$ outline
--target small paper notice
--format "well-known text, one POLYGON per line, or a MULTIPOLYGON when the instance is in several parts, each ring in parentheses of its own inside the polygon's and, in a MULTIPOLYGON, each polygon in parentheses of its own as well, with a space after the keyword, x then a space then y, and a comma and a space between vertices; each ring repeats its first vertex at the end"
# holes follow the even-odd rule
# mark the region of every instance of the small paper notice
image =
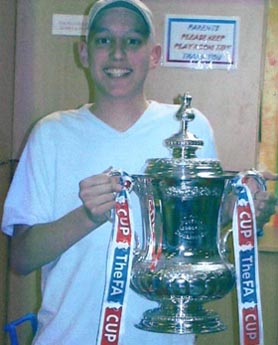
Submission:
POLYGON ((81 15, 56 14, 53 14, 52 21, 52 34, 55 35, 75 36, 79 36, 86 35, 87 31, 87 16, 81 15))

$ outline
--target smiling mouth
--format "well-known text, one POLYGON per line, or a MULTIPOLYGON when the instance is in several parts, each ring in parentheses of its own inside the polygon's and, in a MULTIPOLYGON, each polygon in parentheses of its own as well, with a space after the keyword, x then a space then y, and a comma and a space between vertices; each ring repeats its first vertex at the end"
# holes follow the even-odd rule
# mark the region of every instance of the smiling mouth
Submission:
POLYGON ((105 74, 111 78, 117 78, 124 77, 128 76, 131 72, 131 70, 130 69, 122 68, 105 68, 104 70, 105 74))

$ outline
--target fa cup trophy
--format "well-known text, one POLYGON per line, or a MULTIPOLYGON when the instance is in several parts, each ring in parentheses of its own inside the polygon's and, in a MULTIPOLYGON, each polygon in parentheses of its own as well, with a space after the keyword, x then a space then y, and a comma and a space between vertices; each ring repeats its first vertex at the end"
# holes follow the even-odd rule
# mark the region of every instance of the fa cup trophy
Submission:
POLYGON ((143 240, 136 252, 133 264, 131 280, 131 286, 136 292, 150 300, 158 302, 159 307, 144 312, 141 322, 136 326, 147 331, 178 334, 193 333, 197 334, 221 331, 226 328, 217 313, 204 308, 204 303, 222 298, 231 291, 235 283, 235 272, 234 265, 226 258, 226 240, 227 234, 221 234, 220 227, 220 218, 222 210, 222 200, 227 186, 236 173, 223 171, 219 161, 214 159, 197 159, 195 151, 203 146, 203 142, 187 131, 189 121, 194 121, 194 112, 191 106, 191 97, 186 95, 176 117, 182 123, 180 132, 165 140, 166 145, 172 152, 172 158, 153 159, 147 160, 147 167, 144 174, 133 176, 135 181, 135 191, 139 197, 143 222, 143 240))

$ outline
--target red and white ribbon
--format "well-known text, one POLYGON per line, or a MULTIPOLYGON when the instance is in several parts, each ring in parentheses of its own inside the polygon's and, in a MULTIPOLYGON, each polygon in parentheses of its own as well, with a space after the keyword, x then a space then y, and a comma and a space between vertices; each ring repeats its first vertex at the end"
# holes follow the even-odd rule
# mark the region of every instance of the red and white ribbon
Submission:
POLYGON ((234 186, 238 197, 235 205, 233 219, 233 233, 237 288, 240 336, 240 345, 264 345, 263 334, 263 325, 260 292, 259 273, 256 224, 253 200, 249 189, 245 182, 245 176, 239 176, 234 182, 234 186))
POLYGON ((125 309, 127 302, 128 292, 133 255, 133 244, 134 240, 133 219, 130 201, 129 192, 132 183, 131 179, 127 174, 123 173, 121 177, 123 188, 121 192, 116 197, 116 205, 114 213, 114 221, 113 225, 112 236, 108 250, 106 279, 103 302, 102 306, 97 343, 99 345, 119 345, 120 337, 123 332, 122 320, 124 319, 125 309))

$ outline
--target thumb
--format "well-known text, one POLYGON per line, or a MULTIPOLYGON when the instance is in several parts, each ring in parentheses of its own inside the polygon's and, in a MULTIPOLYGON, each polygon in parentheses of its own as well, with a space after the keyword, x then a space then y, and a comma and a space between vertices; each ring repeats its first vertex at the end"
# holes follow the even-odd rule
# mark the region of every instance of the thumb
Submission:
POLYGON ((269 171, 266 171, 262 172, 262 174, 263 178, 267 180, 278 181, 278 174, 275 174, 269 171))

